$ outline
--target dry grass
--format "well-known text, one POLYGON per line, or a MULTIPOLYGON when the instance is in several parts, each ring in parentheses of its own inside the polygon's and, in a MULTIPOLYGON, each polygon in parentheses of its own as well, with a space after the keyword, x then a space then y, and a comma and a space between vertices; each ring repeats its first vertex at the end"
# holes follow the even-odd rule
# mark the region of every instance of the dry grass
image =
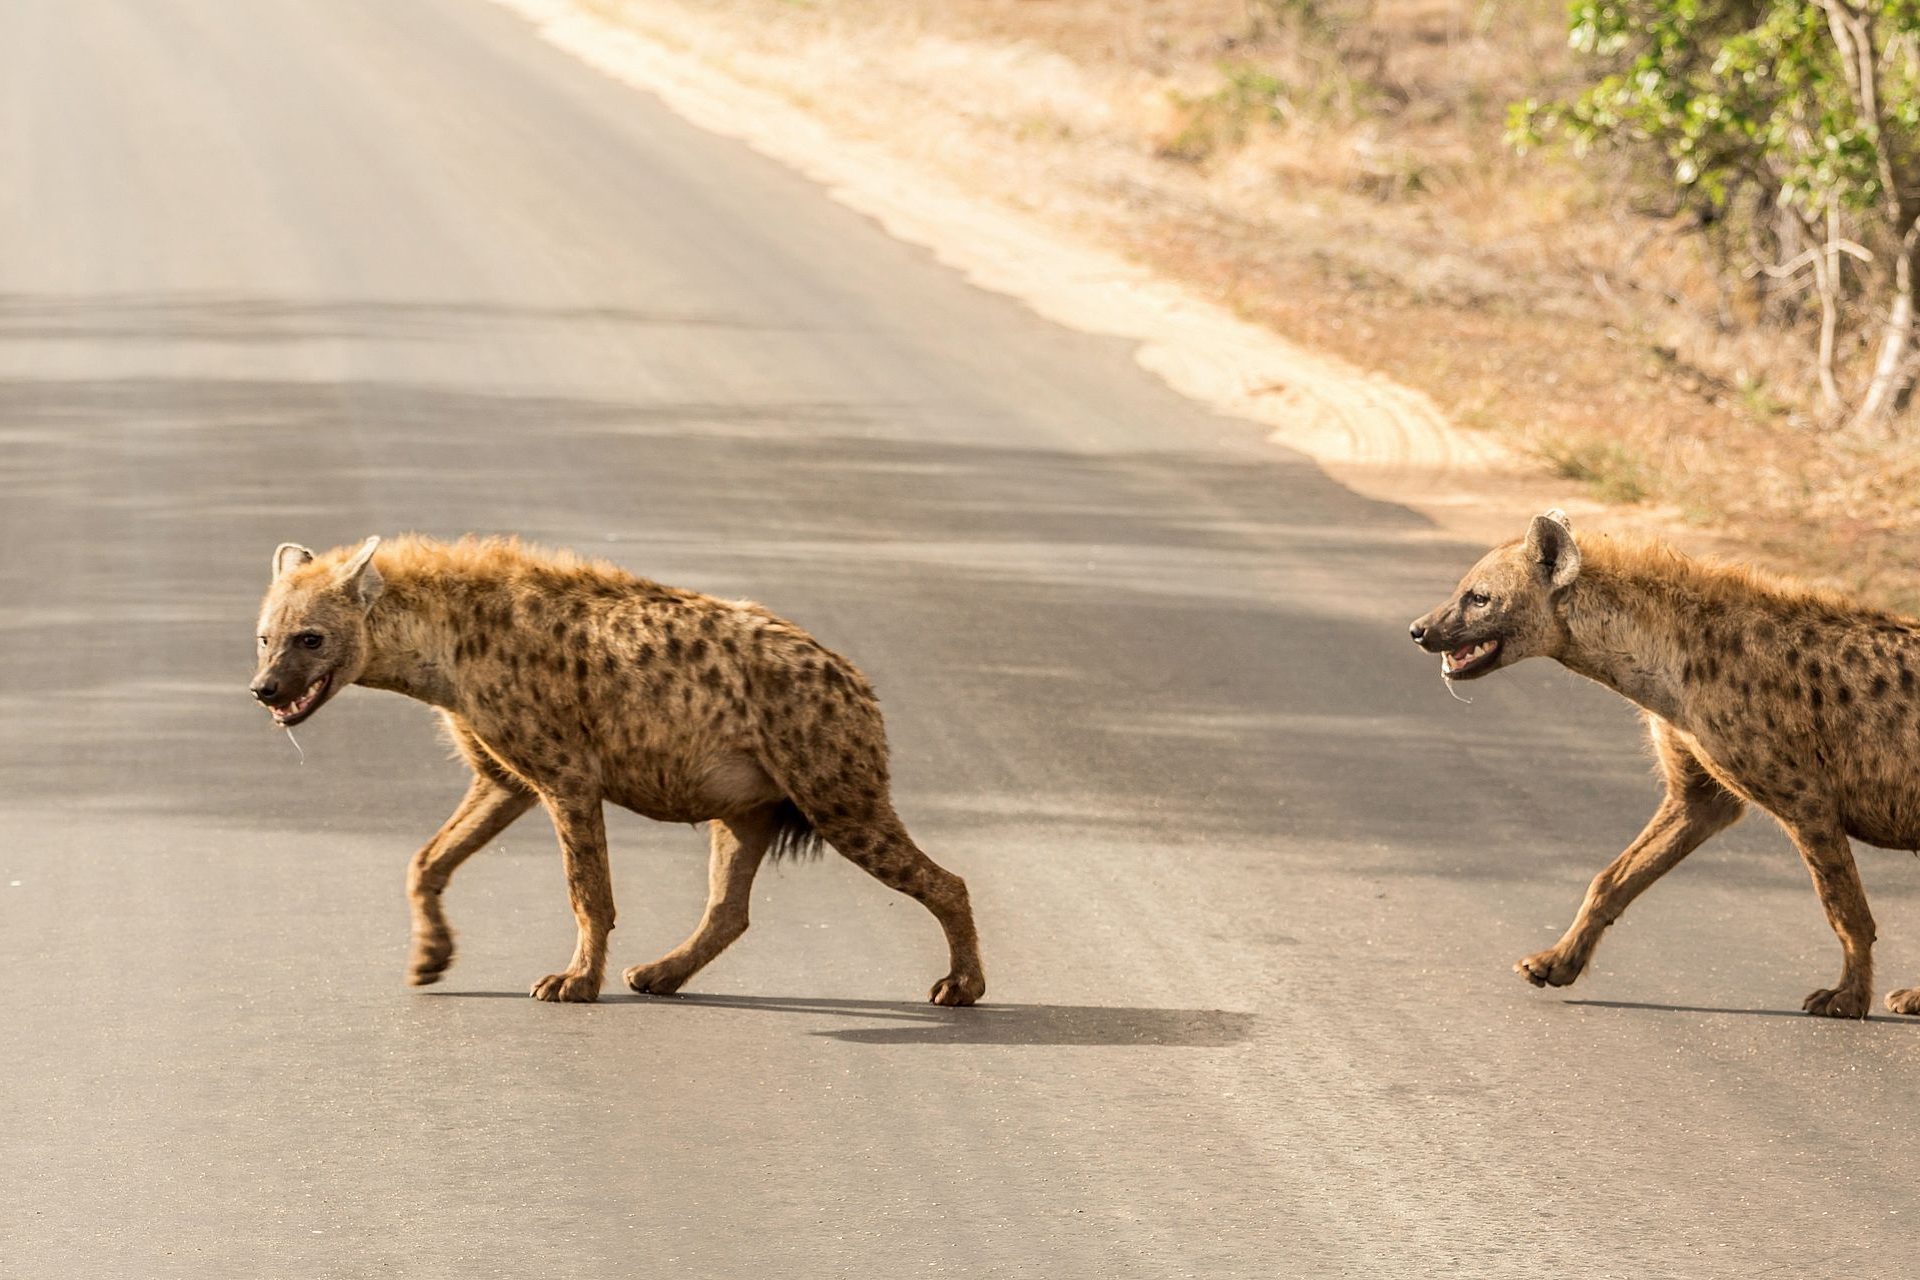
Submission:
POLYGON ((1561 0, 1505 5, 1453 0, 668 0, 594 0, 603 12, 679 46, 831 123, 1199 287, 1253 320, 1427 391, 1462 424, 1499 433, 1611 501, 1662 503, 1755 547, 1756 555, 1905 606, 1920 605, 1916 496, 1920 452, 1896 441, 1851 439, 1817 429, 1797 409, 1808 395, 1797 339, 1738 331, 1701 246, 1671 220, 1636 207, 1621 167, 1511 155, 1501 137, 1508 102, 1562 91, 1571 81, 1561 0))

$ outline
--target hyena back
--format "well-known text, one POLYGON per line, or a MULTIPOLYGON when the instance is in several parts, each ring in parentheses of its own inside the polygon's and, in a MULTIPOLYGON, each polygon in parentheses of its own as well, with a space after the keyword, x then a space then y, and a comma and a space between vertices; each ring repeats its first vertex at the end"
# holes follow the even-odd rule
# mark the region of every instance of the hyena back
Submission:
POLYGON ((251 690, 281 725, 298 725, 349 683, 399 692, 434 705, 473 776, 465 799, 411 863, 412 983, 437 982, 455 951, 441 900, 454 869, 537 803, 545 807, 558 833, 579 940, 566 968, 535 983, 530 994, 546 1001, 591 1001, 600 993, 614 916, 602 806, 610 802, 663 822, 711 822, 710 894, 704 915, 690 938, 658 960, 625 970, 624 979, 636 992, 672 993, 746 930, 752 880, 764 856, 805 850, 820 838, 879 880, 925 904, 947 934, 951 966, 929 995, 939 1005, 972 1005, 986 990, 967 887, 919 850, 892 807, 885 729, 875 696, 857 667, 763 608, 658 585, 607 564, 494 539, 446 543, 410 536, 317 555, 292 543, 279 547, 259 621, 260 662, 251 690))

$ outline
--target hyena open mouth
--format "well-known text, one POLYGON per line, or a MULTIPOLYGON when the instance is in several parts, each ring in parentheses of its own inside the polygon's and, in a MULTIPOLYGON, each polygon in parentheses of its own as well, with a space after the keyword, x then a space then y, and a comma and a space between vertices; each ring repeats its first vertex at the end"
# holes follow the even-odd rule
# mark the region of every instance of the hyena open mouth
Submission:
POLYGON ((269 708, 276 724, 282 727, 290 727, 309 716, 324 700, 331 687, 331 672, 311 684, 298 698, 281 707, 269 708))
POLYGON ((1464 646, 1443 654, 1443 677, 1452 680, 1472 678, 1491 670, 1499 655, 1500 640, 1490 639, 1470 646, 1464 646))

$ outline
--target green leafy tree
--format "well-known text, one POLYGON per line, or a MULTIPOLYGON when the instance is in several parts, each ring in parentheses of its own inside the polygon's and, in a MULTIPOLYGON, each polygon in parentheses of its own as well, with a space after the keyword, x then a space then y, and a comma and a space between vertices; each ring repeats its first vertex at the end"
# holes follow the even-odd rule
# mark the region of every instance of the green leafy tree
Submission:
POLYGON ((1920 278, 1920 0, 1573 0, 1571 45, 1601 67, 1603 75, 1571 102, 1520 102, 1512 110, 1510 138, 1523 148, 1559 136, 1578 148, 1630 146, 1657 158, 1668 181, 1699 204, 1710 220, 1744 212, 1767 223, 1769 235, 1755 238, 1772 259, 1748 266, 1775 278, 1810 279, 1821 308, 1816 373, 1829 410, 1850 409, 1857 422, 1880 422, 1891 415, 1914 381, 1916 283, 1920 278), (1856 333, 1873 349, 1844 392, 1835 357, 1838 342, 1856 333))

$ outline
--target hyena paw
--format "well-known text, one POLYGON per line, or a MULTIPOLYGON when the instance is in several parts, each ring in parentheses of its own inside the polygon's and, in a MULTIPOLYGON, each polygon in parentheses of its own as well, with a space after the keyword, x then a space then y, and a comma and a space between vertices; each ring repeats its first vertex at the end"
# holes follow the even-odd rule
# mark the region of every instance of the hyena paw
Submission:
POLYGON ((1837 989, 1821 989, 1810 994, 1803 1002, 1803 1011, 1813 1015, 1839 1018, 1862 1019, 1867 1017, 1870 1004, 1870 994, 1862 988, 1844 987, 1837 989))
POLYGON ((651 963, 633 966, 623 972, 623 980, 631 990, 643 994, 669 995, 678 991, 692 975, 680 967, 671 965, 662 960, 651 963))
POLYGON ((589 974, 576 974, 562 973, 547 976, 534 983, 529 993, 533 998, 550 1002, 592 1002, 597 1000, 601 984, 600 976, 589 974))
POLYGON ((983 976, 976 974, 950 974, 934 984, 929 997, 930 1003, 943 1006, 956 1007, 973 1005, 985 993, 985 982, 983 976))
POLYGON ((453 938, 449 935, 415 937, 408 963, 408 982, 412 985, 429 985, 438 981, 450 965, 454 952, 453 938))
POLYGON ((1574 982, 1584 968, 1584 962, 1571 957, 1557 947, 1527 956, 1514 964, 1513 969, 1536 987, 1567 986, 1574 982))
POLYGON ((1885 1005, 1891 1013, 1907 1015, 1920 1015, 1920 988, 1895 990, 1885 997, 1885 1005))

